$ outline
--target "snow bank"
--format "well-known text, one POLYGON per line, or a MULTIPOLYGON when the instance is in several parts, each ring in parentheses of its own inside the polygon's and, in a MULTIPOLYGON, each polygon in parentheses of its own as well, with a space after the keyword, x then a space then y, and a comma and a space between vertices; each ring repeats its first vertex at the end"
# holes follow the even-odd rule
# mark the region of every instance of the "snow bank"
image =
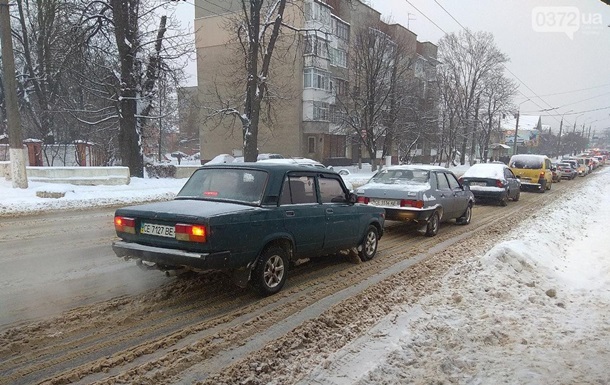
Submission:
POLYGON ((610 239, 606 234, 610 224, 610 168, 589 179, 584 187, 551 204, 508 234, 505 241, 495 246, 484 255, 473 258, 451 270, 444 278, 440 290, 411 307, 405 307, 385 318, 366 334, 331 356, 302 383, 351 384, 457 383, 462 384, 602 384, 610 383, 610 372, 607 367, 610 356, 610 239))

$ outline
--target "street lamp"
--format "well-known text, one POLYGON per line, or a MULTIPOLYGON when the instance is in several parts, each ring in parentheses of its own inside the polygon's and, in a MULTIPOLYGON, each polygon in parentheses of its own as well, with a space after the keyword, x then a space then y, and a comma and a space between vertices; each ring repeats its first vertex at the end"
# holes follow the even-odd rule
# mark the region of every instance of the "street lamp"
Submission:
POLYGON ((575 119, 573 128, 573 132, 575 132, 576 128, 576 125, 577 119, 581 116, 585 115, 585 113, 578 115, 575 119))
POLYGON ((523 102, 519 103, 517 111, 516 122, 514 138, 513 151, 513 155, 517 155, 518 146, 517 148, 518 131, 520 112, 520 105, 530 100, 529 98, 525 100, 523 102))

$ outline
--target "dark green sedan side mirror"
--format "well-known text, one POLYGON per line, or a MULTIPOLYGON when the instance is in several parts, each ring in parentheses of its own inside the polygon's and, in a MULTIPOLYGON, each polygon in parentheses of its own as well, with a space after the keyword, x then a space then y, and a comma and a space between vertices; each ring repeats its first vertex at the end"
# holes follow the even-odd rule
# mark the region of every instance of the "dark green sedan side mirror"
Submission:
POLYGON ((358 199, 357 195, 353 193, 349 193, 348 200, 348 201, 350 204, 354 204, 357 203, 358 199))

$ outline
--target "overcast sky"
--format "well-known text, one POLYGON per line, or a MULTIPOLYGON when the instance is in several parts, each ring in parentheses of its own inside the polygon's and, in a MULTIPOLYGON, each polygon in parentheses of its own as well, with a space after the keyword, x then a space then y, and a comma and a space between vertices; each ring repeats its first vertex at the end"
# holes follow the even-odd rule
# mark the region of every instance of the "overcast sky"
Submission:
POLYGON ((572 128, 575 120, 578 127, 585 123, 598 131, 610 126, 610 27, 610 7, 598 0, 436 0, 370 0, 371 5, 385 17, 406 26, 418 35, 418 40, 436 43, 445 33, 458 32, 463 26, 475 31, 487 31, 493 34, 497 45, 511 60, 506 66, 519 80, 521 94, 515 100, 516 104, 523 102, 520 109, 522 114, 529 113, 543 115, 543 124, 550 124, 555 132, 564 113, 564 131, 566 123, 572 128), (553 29, 551 25, 554 16, 557 21, 553 29), (551 112, 539 111, 559 107, 551 112), (596 111, 581 113, 592 109, 601 109, 596 111), (547 7, 571 7, 553 9, 547 7), (536 103, 528 102, 529 97, 536 103))
MULTIPOLYGON (((511 60, 506 66, 518 79, 520 93, 516 100, 522 114, 543 115, 543 124, 550 124, 556 133, 563 114, 565 126, 573 127, 575 121, 580 130, 584 124, 599 132, 610 125, 610 7, 599 0, 368 0, 374 9, 380 11, 385 21, 399 22, 418 35, 418 40, 437 43, 445 33, 458 32, 463 26, 475 31, 485 31, 493 33, 497 45, 511 60), (546 112, 540 110, 557 108, 546 112)), ((192 1, 176 3, 177 15, 192 28, 194 13, 192 1)))

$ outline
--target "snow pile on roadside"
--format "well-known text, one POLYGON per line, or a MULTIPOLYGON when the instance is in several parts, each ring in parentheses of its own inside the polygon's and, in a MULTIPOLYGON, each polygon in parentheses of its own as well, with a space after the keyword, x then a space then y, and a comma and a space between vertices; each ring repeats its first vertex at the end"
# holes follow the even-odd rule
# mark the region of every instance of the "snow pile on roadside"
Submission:
POLYGON ((422 300, 417 306, 407 307, 387 317, 368 333, 329 358, 330 365, 316 369, 307 381, 329 384, 379 384, 426 383, 434 379, 436 383, 487 384, 492 383, 527 384, 553 383, 562 384, 602 384, 610 381, 607 365, 610 359, 610 245, 607 230, 610 226, 610 170, 603 170, 582 188, 553 203, 506 236, 508 240, 497 245, 483 256, 456 267, 446 275, 440 291, 422 300))
POLYGON ((72 209, 131 204, 154 200, 169 200, 173 198, 185 183, 187 179, 154 179, 132 178, 129 185, 97 186, 80 186, 68 184, 58 184, 35 182, 30 182, 27 189, 12 188, 12 182, 0 179, 0 216, 10 216, 43 212, 47 210, 72 209), (63 198, 41 198, 36 196, 37 191, 57 192, 66 193, 63 198))

